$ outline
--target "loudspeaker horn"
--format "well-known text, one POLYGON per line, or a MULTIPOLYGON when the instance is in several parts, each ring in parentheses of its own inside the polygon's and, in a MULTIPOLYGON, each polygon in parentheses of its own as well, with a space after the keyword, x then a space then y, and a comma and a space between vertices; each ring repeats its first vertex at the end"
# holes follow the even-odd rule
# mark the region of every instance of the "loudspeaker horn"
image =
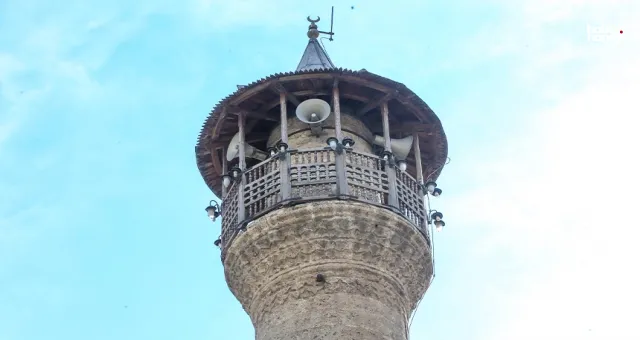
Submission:
MULTIPOLYGON (((238 157, 240 144, 239 141, 239 133, 236 133, 230 142, 227 151, 226 155, 227 161, 230 161, 237 157, 238 157)), ((245 157, 250 158, 257 159, 261 161, 267 159, 268 155, 267 153, 256 148, 252 146, 245 142, 245 157)))
MULTIPOLYGON (((413 142, 413 136, 411 135, 401 139, 391 139, 391 150, 394 156, 398 160, 405 160, 411 150, 413 142)), ((373 144, 384 147, 385 143, 384 137, 380 136, 375 136, 373 144)))
POLYGON ((323 100, 314 98, 306 100, 299 104, 296 109, 296 115, 298 119, 304 123, 309 124, 312 132, 317 136, 319 136, 322 130, 323 122, 329 117, 331 110, 330 104, 323 100))

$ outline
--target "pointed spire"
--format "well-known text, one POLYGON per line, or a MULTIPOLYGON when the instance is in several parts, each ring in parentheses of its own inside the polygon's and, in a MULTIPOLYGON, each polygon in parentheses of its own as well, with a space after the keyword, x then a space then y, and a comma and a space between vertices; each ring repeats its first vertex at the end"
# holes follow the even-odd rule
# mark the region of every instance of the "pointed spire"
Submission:
POLYGON ((310 23, 307 35, 309 37, 309 41, 297 68, 296 71, 300 71, 323 68, 335 68, 327 53, 318 40, 320 32, 318 31, 316 23, 320 20, 319 16, 315 21, 308 17, 307 19, 310 23))

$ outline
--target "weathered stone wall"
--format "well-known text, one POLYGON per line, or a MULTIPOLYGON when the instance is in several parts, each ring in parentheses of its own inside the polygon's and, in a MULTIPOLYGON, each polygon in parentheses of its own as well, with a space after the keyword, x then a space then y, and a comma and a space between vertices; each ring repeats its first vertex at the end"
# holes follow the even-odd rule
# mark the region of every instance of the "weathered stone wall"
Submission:
MULTIPOLYGON (((324 128, 321 135, 317 137, 311 133, 308 125, 302 122, 295 117, 289 118, 287 122, 288 141, 289 147, 293 149, 315 148, 327 146, 326 141, 331 136, 335 137, 335 119, 332 113, 325 121, 324 128)), ((341 125, 343 137, 350 137, 355 141, 354 150, 363 152, 372 153, 371 143, 373 139, 373 134, 358 118, 345 114, 341 116, 341 125)), ((280 125, 272 131, 267 142, 268 146, 274 146, 281 139, 280 125)))
POLYGON ((347 339, 370 340, 406 340, 407 319, 428 286, 432 271, 429 245, 424 238, 411 224, 395 213, 373 206, 355 202, 335 200, 304 204, 275 211, 252 222, 245 231, 241 232, 229 248, 224 262, 226 278, 230 288, 252 319, 258 340, 342 340, 347 339), (316 274, 322 274, 326 282, 316 282, 316 274))

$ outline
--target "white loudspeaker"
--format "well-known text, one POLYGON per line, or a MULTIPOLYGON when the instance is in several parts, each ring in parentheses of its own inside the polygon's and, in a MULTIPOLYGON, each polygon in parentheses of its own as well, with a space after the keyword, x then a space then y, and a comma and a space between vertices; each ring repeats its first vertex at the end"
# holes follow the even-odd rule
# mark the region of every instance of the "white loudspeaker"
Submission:
MULTIPOLYGON (((398 160, 405 160, 411 150, 413 142, 413 135, 400 139, 391 139, 391 150, 394 156, 398 160)), ((385 143, 384 137, 380 136, 375 136, 373 144, 384 147, 385 143)))
MULTIPOLYGON (((239 138, 239 133, 236 133, 230 142, 227 151, 226 156, 228 162, 239 156, 239 145, 240 147, 239 138)), ((250 158, 257 159, 261 161, 267 159, 268 155, 266 152, 257 149, 245 142, 245 157, 250 158)))
POLYGON ((312 131, 316 136, 320 135, 322 128, 322 124, 329 116, 331 112, 331 107, 326 101, 319 99, 308 99, 299 104, 296 109, 296 115, 299 120, 309 125, 312 131))

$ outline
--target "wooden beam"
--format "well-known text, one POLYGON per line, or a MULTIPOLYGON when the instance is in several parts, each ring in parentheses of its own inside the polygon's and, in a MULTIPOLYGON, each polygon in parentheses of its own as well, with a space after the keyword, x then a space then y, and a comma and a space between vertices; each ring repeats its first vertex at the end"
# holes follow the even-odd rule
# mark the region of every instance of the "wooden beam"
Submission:
POLYGON ((360 116, 359 117, 363 116, 375 108, 380 106, 383 102, 387 102, 398 94, 398 93, 397 89, 396 91, 389 92, 382 95, 376 99, 372 101, 371 101, 365 105, 356 112, 356 116, 360 116))
POLYGON ((245 100, 262 91, 269 87, 270 83, 265 83, 256 86, 250 89, 249 89, 238 96, 232 99, 229 103, 231 105, 237 105, 245 101, 245 100))
MULTIPOLYGON (((352 83, 357 84, 377 90, 381 92, 387 93, 397 91, 399 92, 398 89, 393 88, 354 76, 345 75, 341 75, 337 78, 352 83)), ((420 109, 409 100, 416 95, 405 97, 396 94, 395 98, 409 109, 420 122, 425 123, 425 119, 420 116, 420 109)))
MULTIPOLYGON (((311 84, 312 88, 314 92, 318 92, 322 87, 322 82, 317 79, 308 79, 308 80, 311 84)), ((295 93, 294 94, 295 96, 295 93)))
MULTIPOLYGON (((265 133, 253 134, 247 136, 245 142, 250 144, 258 142, 262 142, 266 141, 269 137, 271 133, 263 132, 265 133)), ((224 138, 221 138, 211 143, 210 142, 211 147, 216 148, 225 148, 231 140, 233 136, 226 135, 224 138)))
POLYGON ((256 119, 257 120, 252 120, 252 121, 247 123, 245 129, 245 135, 250 134, 253 129, 260 121, 256 119))
POLYGON ((278 78, 279 83, 280 82, 286 82, 303 80, 310 79, 332 79, 336 76, 330 73, 304 73, 306 74, 293 75, 289 76, 285 76, 278 78))
POLYGON ((345 81, 350 83, 357 84, 374 89, 380 92, 389 93, 387 92, 392 92, 396 89, 383 85, 379 84, 369 80, 363 79, 358 76, 342 75, 338 76, 341 81, 345 81))
POLYGON ((220 134, 222 129, 222 124, 223 126, 225 118, 227 115, 227 111, 228 111, 226 107, 223 107, 221 112, 211 134, 211 139, 213 140, 217 139, 220 134))
POLYGON ((283 85, 278 82, 273 82, 270 87, 271 90, 278 94, 283 93, 290 102, 296 106, 300 104, 300 102, 294 95, 290 93, 285 89, 283 85))
MULTIPOLYGON (((236 133, 229 134, 219 135, 217 139, 209 144, 214 146, 216 148, 228 143, 236 134, 236 133)), ((245 135, 249 134, 253 129, 260 121, 258 120, 254 120, 246 124, 245 129, 245 135)), ((247 143, 250 143, 249 139, 254 141, 260 141, 265 138, 268 138, 268 134, 263 133, 256 135, 252 136, 248 136, 247 143)), ((236 118, 237 121, 237 117, 236 118)))
MULTIPOLYGON (((331 92, 325 91, 305 90, 300 91, 296 91, 291 93, 291 94, 297 97, 314 96, 331 96, 332 94, 331 92)), ((277 106, 280 102, 278 98, 267 103, 261 106, 256 112, 266 112, 272 109, 277 106)), ((368 102, 369 98, 365 96, 358 95, 346 93, 341 93, 341 97, 356 100, 362 102, 368 102)))
POLYGON ((262 104, 261 105, 265 103, 265 100, 259 97, 255 96, 250 100, 258 104, 262 104))
POLYGON ((266 111, 261 111, 245 110, 240 108, 236 106, 228 106, 227 109, 229 115, 239 116, 240 113, 244 113, 246 118, 258 119, 276 122, 280 121, 276 118, 269 116, 266 111))
POLYGON ((207 145, 210 152, 210 156, 212 161, 214 170, 217 174, 221 174, 223 170, 223 168, 220 162, 220 160, 218 156, 217 149, 211 145, 207 145))
POLYGON ((409 132, 432 133, 434 130, 434 124, 428 124, 416 122, 408 122, 406 123, 394 125, 389 128, 392 133, 399 132, 409 132))
POLYGON ((427 121, 420 115, 420 111, 421 111, 415 104, 410 101, 408 97, 398 96, 396 98, 401 104, 405 105, 414 116, 422 123, 427 123, 427 121))
POLYGON ((220 135, 217 140, 211 143, 212 144, 214 144, 218 142, 227 142, 231 140, 235 135, 235 133, 231 133, 233 134, 228 134, 220 135))

